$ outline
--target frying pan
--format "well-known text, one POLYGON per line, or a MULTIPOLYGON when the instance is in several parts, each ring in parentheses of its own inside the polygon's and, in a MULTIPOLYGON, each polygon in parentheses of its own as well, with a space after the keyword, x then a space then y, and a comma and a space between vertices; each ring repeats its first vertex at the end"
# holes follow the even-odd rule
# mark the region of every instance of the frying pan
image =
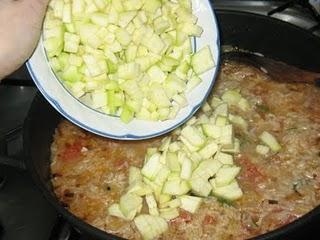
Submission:
MULTIPOLYGON (((320 40, 308 32, 292 25, 275 19, 258 15, 233 11, 217 11, 217 15, 220 25, 222 39, 221 40, 222 45, 231 45, 254 52, 258 52, 263 54, 268 57, 311 71, 320 71, 320 40)), ((47 199, 65 219, 83 234, 91 239, 103 240, 110 239, 121 239, 121 238, 108 234, 91 226, 73 215, 64 208, 59 202, 54 193, 50 180, 50 146, 53 140, 53 136, 55 129, 62 118, 39 94, 34 99, 24 125, 24 149, 27 169, 28 169, 36 184, 47 199)), ((274 231, 268 233, 254 238, 259 240, 280 239, 304 239, 304 230, 312 225, 312 223, 320 221, 320 207, 318 207, 294 222, 274 231)), ((2 157, 2 162, 13 165, 13 161, 5 161, 2 157)))

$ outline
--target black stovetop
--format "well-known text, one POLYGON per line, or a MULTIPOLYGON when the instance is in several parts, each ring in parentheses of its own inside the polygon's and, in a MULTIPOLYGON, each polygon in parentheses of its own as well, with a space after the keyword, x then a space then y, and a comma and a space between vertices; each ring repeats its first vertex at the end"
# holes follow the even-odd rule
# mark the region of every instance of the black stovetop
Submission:
MULTIPOLYGON (((41 194, 32 181, 27 171, 23 169, 23 155, 22 126, 28 110, 33 98, 37 92, 36 88, 32 86, 0 85, 0 111, 1 115, 0 122, 0 155, 9 157, 0 160, 0 240, 89 240, 79 235, 77 231, 69 226, 57 213, 41 194), (9 161, 12 167, 1 165, 2 161, 9 161)), ((11 83, 17 83, 16 81, 11 83)))
MULTIPOLYGON (((0 160, 0 240, 88 240, 86 237, 82 236, 65 222, 48 203, 34 185, 28 173, 23 170, 19 170, 9 167, 2 166, 0 160)), ((11 75, 0 84, 0 155, 6 155, 17 160, 15 163, 7 159, 12 165, 23 166, 22 135, 22 126, 31 102, 37 91, 24 65, 17 71, 11 75)), ((214 0, 215 9, 222 9, 248 11, 266 15, 284 3, 283 1, 266 1, 214 0)), ((276 13, 271 16, 290 22, 307 29, 311 29, 316 35, 320 36, 320 26, 308 9, 299 5, 294 6, 279 13, 276 13)), ((304 239, 320 239, 315 233, 307 232, 304 239)), ((320 9, 320 0, 311 0, 316 8, 320 9)), ((304 2, 300 0, 294 0, 291 2, 304 2)))

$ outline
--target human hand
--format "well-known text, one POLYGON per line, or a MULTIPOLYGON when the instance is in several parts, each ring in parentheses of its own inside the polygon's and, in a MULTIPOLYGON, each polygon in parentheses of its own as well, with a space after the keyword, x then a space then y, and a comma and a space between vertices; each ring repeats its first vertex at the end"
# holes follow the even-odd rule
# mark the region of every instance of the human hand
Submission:
POLYGON ((43 20, 49 0, 1 0, 0 3, 0 80, 18 68, 30 57, 36 46, 40 36, 43 20))

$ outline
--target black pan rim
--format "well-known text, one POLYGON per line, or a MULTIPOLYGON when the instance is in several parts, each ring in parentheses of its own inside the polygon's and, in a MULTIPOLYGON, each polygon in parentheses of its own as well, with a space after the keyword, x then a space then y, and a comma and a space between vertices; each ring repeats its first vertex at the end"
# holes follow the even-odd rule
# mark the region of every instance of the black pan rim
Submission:
MULTIPOLYGON (((273 17, 255 13, 243 11, 235 10, 229 10, 219 9, 219 8, 214 10, 217 14, 231 14, 235 15, 248 16, 261 19, 264 20, 266 20, 270 22, 274 22, 275 24, 280 25, 293 29, 302 33, 312 39, 319 44, 320 44, 320 37, 318 37, 314 34, 307 30, 295 25, 290 23, 273 17)), ((219 21, 218 24, 219 26, 219 21)))
MULTIPOLYGON (((106 239, 125 240, 124 238, 118 237, 107 232, 101 230, 87 223, 76 216, 68 210, 61 205, 59 199, 55 196, 52 195, 45 185, 41 180, 39 175, 33 170, 35 169, 29 149, 31 149, 30 143, 30 139, 32 139, 32 135, 30 131, 28 131, 30 128, 34 114, 32 114, 34 110, 37 106, 38 102, 45 101, 39 91, 38 91, 36 95, 33 100, 26 119, 25 120, 23 126, 23 148, 26 164, 26 168, 33 180, 36 185, 40 190, 40 192, 58 212, 60 214, 69 222, 74 226, 81 232, 85 231, 91 235, 98 237, 100 239, 106 239)), ((57 112, 57 113, 63 120, 63 117, 57 112)))
MULTIPOLYGON (((34 166, 31 155, 29 151, 30 147, 30 139, 32 139, 32 134, 29 130, 31 125, 34 109, 37 107, 38 101, 44 101, 39 93, 35 97, 32 103, 27 116, 24 122, 23 133, 23 146, 27 169, 36 185, 41 191, 41 193, 63 217, 82 232, 84 231, 87 233, 100 239, 124 239, 94 227, 77 217, 62 206, 57 198, 50 193, 45 184, 41 182, 39 175, 33 170, 34 166)), ((251 238, 257 240, 278 239, 281 237, 285 237, 289 233, 301 228, 303 226, 305 226, 312 221, 314 217, 320 215, 320 206, 316 207, 308 213, 288 224, 264 234, 251 238)), ((261 19, 275 22, 276 24, 280 24, 294 29, 304 34, 318 42, 320 45, 320 39, 308 31, 278 19, 272 18, 259 14, 233 10, 222 10, 216 9, 216 14, 235 14, 256 17, 261 19)))

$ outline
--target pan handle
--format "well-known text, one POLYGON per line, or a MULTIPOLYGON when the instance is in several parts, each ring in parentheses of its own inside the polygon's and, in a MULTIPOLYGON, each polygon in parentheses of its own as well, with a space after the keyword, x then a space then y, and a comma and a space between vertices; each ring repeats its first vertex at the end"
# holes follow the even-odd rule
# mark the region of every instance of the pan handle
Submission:
POLYGON ((26 167, 24 161, 21 159, 16 158, 8 155, 8 143, 7 139, 18 134, 22 131, 22 125, 19 125, 19 126, 13 129, 6 133, 2 134, 0 134, 0 165, 10 166, 11 167, 22 170, 26 170, 26 167))

